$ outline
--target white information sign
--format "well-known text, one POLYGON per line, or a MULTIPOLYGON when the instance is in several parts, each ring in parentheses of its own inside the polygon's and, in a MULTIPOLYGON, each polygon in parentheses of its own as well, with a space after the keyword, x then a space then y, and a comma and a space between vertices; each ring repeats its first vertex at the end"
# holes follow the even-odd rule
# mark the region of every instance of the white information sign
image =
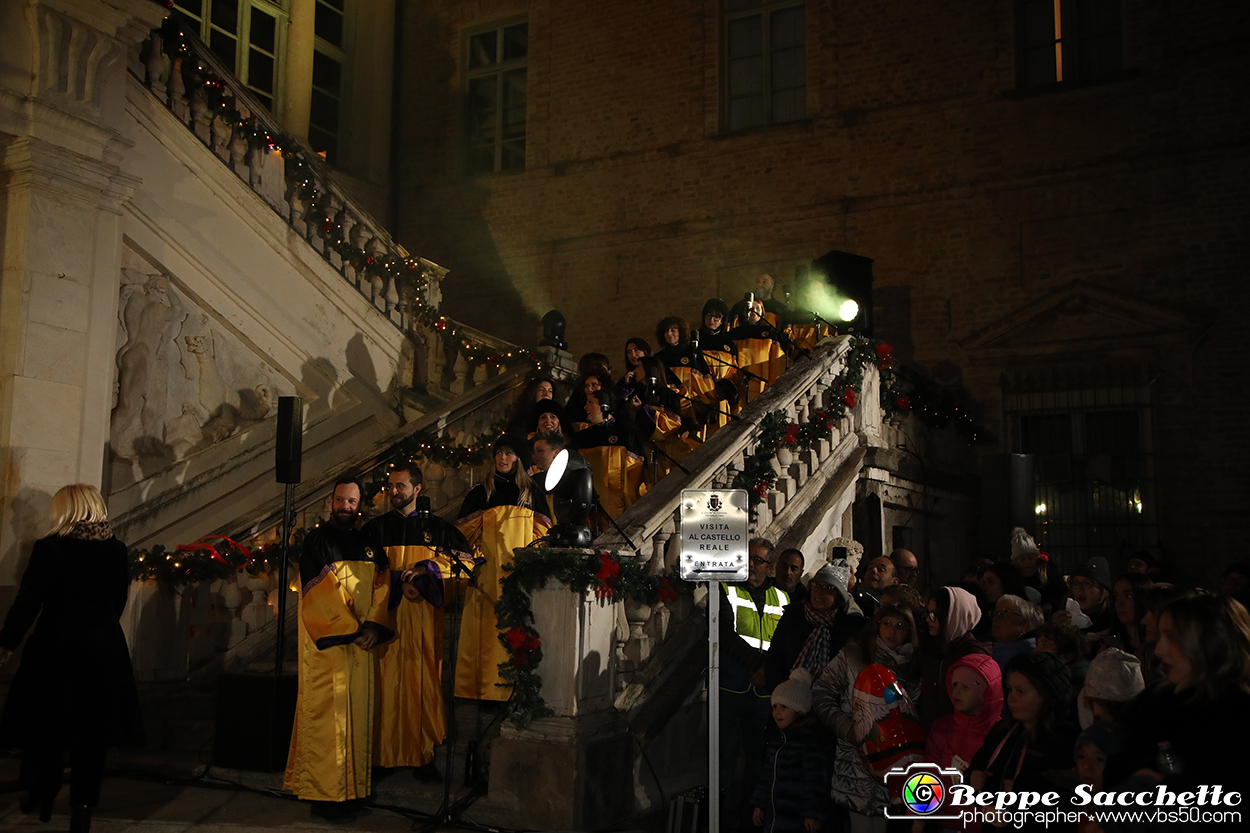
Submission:
POLYGON ((681 500, 681 543, 680 574, 683 579, 694 581, 714 581, 737 582, 746 581, 748 574, 748 532, 749 516, 747 491, 743 490, 683 490, 681 500))

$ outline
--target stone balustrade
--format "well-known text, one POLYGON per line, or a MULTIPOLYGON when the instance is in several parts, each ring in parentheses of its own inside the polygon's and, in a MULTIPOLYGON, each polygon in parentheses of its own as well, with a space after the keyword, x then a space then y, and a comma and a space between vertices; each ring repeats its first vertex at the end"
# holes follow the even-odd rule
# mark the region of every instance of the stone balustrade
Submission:
POLYGON ((280 217, 339 274, 416 345, 411 387, 444 401, 453 398, 518 364, 525 353, 521 348, 438 315, 442 283, 448 269, 408 252, 355 200, 335 182, 331 167, 308 147, 290 135, 219 58, 193 34, 183 30, 174 14, 130 54, 129 70, 189 131, 280 217))
MULTIPOLYGON (((706 783, 706 705, 698 695, 707 665, 706 618, 696 613, 707 604, 707 587, 699 586, 693 599, 651 606, 628 600, 604 606, 596 599, 553 584, 532 594, 535 625, 543 640, 543 696, 555 716, 536 720, 524 731, 506 723, 493 759, 490 801, 509 811, 514 822, 537 828, 601 825, 654 808, 662 798, 654 786, 657 778, 671 792, 706 783), (529 779, 553 797, 540 808, 529 808, 520 800, 524 786, 508 776, 524 760, 529 779), (665 761, 667 772, 648 772, 637 749, 653 749, 649 761, 665 761), (596 779, 580 777, 587 766, 594 766, 596 779), (621 796, 632 796, 633 806, 622 806, 621 796)), ((690 474, 674 469, 617 520, 621 531, 609 530, 595 539, 594 548, 646 560, 653 574, 676 568, 680 551, 680 497, 684 489, 727 488, 759 443, 761 419, 781 409, 793 423, 804 424, 842 399, 850 340, 842 337, 820 345, 808 359, 799 362, 682 463, 690 474)), ((882 423, 875 367, 868 366, 856 405, 834 426, 830 437, 803 451, 780 450, 774 459, 775 483, 755 512, 750 533, 822 558, 829 540, 850 532, 849 513, 867 449, 893 441, 893 428, 882 423)))

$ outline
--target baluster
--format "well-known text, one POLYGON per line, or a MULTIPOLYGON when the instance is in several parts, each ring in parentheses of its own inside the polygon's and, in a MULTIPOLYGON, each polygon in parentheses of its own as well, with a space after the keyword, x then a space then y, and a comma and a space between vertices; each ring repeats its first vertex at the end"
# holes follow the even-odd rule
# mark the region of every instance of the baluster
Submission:
POLYGON ((482 363, 476 367, 473 376, 473 383, 474 387, 480 386, 486 382, 488 378, 488 371, 486 363, 482 363))
MULTIPOLYGON (((363 223, 356 221, 351 230, 350 242, 354 249, 363 251, 367 235, 367 230, 363 223)), ((353 268, 356 278, 356 284, 359 291, 368 297, 370 292, 367 276, 363 268, 359 269, 353 268)))
POLYGON ((211 146, 214 152, 223 162, 230 163, 230 151, 228 146, 232 137, 231 127, 222 115, 217 115, 211 119, 211 146))
MULTIPOLYGON (((346 200, 332 218, 335 228, 334 233, 339 241, 347 242, 351 219, 347 211, 346 200)), ((351 283, 355 283, 354 274, 349 275, 348 271, 351 267, 341 254, 335 252, 331 257, 331 263, 343 273, 351 283)))
POLYGON ((206 88, 202 77, 197 74, 194 78, 194 86, 190 95, 189 106, 195 133, 205 145, 211 147, 212 141, 212 131, 211 124, 213 117, 208 108, 206 88))
POLYGON ((268 577, 265 573, 253 576, 249 575, 246 581, 246 589, 252 593, 252 599, 244 608, 242 612, 242 619, 249 631, 255 631, 272 621, 274 614, 267 602, 266 593, 268 586, 268 577))
POLYGON ((401 316, 399 308, 400 296, 398 284, 398 278, 396 272, 391 269, 387 269, 386 274, 386 291, 385 295, 386 309, 386 313, 391 320, 398 324, 401 323, 401 316))
POLYGON ((435 330, 430 333, 429 343, 428 374, 427 386, 432 390, 444 390, 444 377, 447 365, 447 346, 440 333, 435 330))
POLYGON ((322 257, 337 270, 341 267, 342 258, 335 250, 334 245, 340 232, 337 225, 337 216, 341 211, 336 194, 331 193, 326 196, 323 228, 319 230, 319 237, 322 243, 322 257), (324 232, 325 228, 329 228, 329 234, 322 237, 320 232, 324 232))
POLYGON ((223 581, 221 592, 222 605, 228 613, 229 633, 227 641, 227 649, 233 648, 242 642, 246 636, 248 629, 244 620, 239 616, 243 602, 243 595, 239 575, 229 577, 223 581))
POLYGON ((169 78, 167 84, 168 94, 167 105, 171 111, 184 125, 189 123, 191 118, 190 110, 186 96, 186 88, 183 76, 183 67, 184 57, 180 55, 172 59, 169 78))
POLYGON ((144 63, 145 71, 145 82, 149 89, 160 99, 165 95, 166 86, 160 81, 165 69, 162 38, 158 30, 153 30, 151 34, 147 46, 148 50, 146 59, 144 63))
POLYGON ((231 167, 241 179, 251 182, 250 166, 245 162, 249 151, 249 142, 243 129, 235 129, 228 145, 231 167))
POLYGON ((466 392, 467 386, 468 371, 469 369, 467 360, 464 355, 457 350, 456 357, 453 367, 453 379, 450 385, 450 392, 458 396, 466 392))

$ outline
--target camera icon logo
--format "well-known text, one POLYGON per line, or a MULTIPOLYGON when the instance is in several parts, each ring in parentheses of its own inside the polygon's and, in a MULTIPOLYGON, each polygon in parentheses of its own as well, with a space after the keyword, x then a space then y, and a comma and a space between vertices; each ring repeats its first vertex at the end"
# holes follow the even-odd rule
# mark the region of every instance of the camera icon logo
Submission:
POLYGON ((948 806, 951 788, 962 783, 962 774, 958 769, 941 767, 932 763, 913 763, 904 768, 895 768, 886 773, 885 782, 893 800, 885 812, 886 818, 914 818, 958 820, 961 816, 957 809, 948 806))

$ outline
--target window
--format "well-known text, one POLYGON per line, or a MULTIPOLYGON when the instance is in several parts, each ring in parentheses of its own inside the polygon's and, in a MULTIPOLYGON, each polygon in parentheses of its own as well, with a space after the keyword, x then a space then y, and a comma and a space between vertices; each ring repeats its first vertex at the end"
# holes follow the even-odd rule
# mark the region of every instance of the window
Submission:
POLYGON ((1041 547, 1061 555, 1061 566, 1065 571, 1095 555, 1105 556, 1111 564, 1120 563, 1130 554, 1156 545, 1154 484, 1150 434, 1149 387, 1139 371, 1129 367, 1084 374, 1029 374, 1006 379, 1004 384, 1015 453, 1034 454, 1037 531, 1041 547))
POLYGON ((279 115, 278 84, 286 16, 280 5, 260 0, 173 0, 187 22, 216 55, 232 69, 236 75, 271 113, 279 115))
POLYGON ((806 95, 805 6, 790 0, 725 0, 723 44, 723 124, 727 131, 798 120, 806 116, 806 95))
POLYGON ((1060 83, 1090 80, 1123 70, 1123 50, 1120 0, 1020 0, 1018 17, 1020 50, 1019 86, 1028 88, 1060 83))
POLYGON ((501 26, 469 35, 466 61, 467 169, 470 174, 523 169, 525 165, 527 102, 528 23, 521 22, 501 26))
POLYGON ((315 32, 308 140, 313 149, 332 163, 337 162, 340 130, 344 107, 346 53, 345 48, 345 0, 316 0, 314 27, 315 32))

